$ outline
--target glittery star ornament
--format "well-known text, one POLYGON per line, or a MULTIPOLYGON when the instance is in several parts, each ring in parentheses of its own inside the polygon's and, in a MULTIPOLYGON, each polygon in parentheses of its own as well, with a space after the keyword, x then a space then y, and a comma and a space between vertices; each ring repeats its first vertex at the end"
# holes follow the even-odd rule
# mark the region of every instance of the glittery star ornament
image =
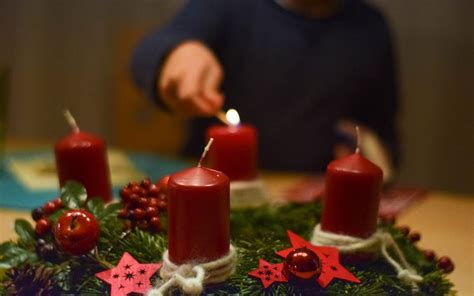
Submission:
POLYGON ((248 273, 251 276, 260 279, 264 288, 268 288, 272 284, 275 282, 286 282, 288 281, 283 274, 284 263, 271 264, 264 260, 265 259, 260 259, 258 268, 248 273))
POLYGON ((149 280, 162 265, 159 263, 141 264, 134 259, 128 252, 125 252, 116 267, 108 270, 97 273, 95 276, 111 285, 111 296, 118 296, 127 295, 132 292, 145 294, 152 286, 149 280))
POLYGON ((293 248, 291 248, 276 252, 279 256, 286 258, 290 252, 294 251, 297 248, 301 248, 305 247, 312 250, 321 259, 322 270, 320 275, 316 280, 321 287, 326 288, 333 279, 339 279, 350 282, 357 283, 361 282, 345 268, 339 263, 339 252, 335 247, 315 246, 294 233, 288 230, 287 233, 293 248))

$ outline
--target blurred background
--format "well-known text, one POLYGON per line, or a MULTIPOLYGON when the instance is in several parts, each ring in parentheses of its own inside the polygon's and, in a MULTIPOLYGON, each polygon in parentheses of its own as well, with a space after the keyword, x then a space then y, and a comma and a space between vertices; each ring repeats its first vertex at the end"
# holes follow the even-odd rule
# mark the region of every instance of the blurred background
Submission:
MULTIPOLYGON (((82 129, 102 135, 111 145, 122 148, 153 151, 171 155, 182 140, 182 122, 158 111, 138 93, 131 83, 128 70, 130 54, 138 40, 151 29, 161 25, 172 16, 183 0, 111 0, 107 1, 85 0, 78 1, 42 0, 0 0, 0 69, 9 68, 11 94, 7 110, 8 126, 8 138, 53 141, 69 131, 62 117, 62 111, 66 106, 74 113, 82 129)), ((401 88, 399 122, 403 160, 398 182, 459 193, 474 193, 474 17, 474 0, 436 0, 400 1, 372 0, 373 4, 381 9, 391 25, 398 57, 401 88)))

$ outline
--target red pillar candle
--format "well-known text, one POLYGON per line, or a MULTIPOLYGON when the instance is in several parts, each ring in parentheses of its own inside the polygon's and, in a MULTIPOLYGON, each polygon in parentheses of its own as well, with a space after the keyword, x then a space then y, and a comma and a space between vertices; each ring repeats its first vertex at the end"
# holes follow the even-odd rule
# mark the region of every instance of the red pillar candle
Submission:
MULTIPOLYGON (((209 166, 214 169, 225 173, 231 181, 246 180, 252 180, 256 178, 258 170, 257 161, 257 131, 253 126, 244 124, 239 124, 238 113, 232 113, 237 116, 237 120, 228 120, 232 123, 228 125, 217 125, 210 127, 207 131, 207 139, 214 138, 213 148, 209 153, 208 162, 209 166)), ((229 110, 228 115, 229 119, 229 110)))
POLYGON ((169 223, 168 230, 168 241, 169 259, 177 265, 189 262, 205 262, 214 260, 227 254, 229 250, 230 237, 229 230, 230 201, 229 194, 229 178, 221 172, 212 169, 201 167, 195 167, 171 175, 168 182, 168 219, 169 223))
POLYGON ((365 158, 357 151, 356 153, 334 161, 329 164, 326 172, 324 202, 321 223, 321 229, 328 232, 366 238, 370 236, 375 232, 376 228, 383 174, 382 170, 377 166, 365 158))
POLYGON ((66 116, 73 129, 72 133, 61 139, 54 145, 56 165, 59 181, 61 188, 68 180, 74 180, 81 183, 86 189, 89 197, 101 197, 106 203, 112 199, 111 183, 105 142, 98 137, 91 134, 80 131, 71 115, 67 111, 66 116))

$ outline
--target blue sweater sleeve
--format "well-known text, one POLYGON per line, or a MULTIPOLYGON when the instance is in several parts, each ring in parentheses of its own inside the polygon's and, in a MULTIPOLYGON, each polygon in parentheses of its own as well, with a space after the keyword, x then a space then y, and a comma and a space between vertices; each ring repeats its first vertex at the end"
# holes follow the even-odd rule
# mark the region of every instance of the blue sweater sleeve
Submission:
POLYGON ((222 34, 225 16, 225 1, 219 0, 190 0, 178 13, 174 19, 163 28, 150 33, 141 42, 134 52, 131 65, 131 70, 134 82, 144 94, 158 104, 160 103, 159 94, 156 88, 156 82, 163 62, 168 53, 179 44, 187 40, 198 40, 204 43, 213 50, 222 34))
POLYGON ((352 110, 350 117, 374 130, 388 149, 392 157, 393 164, 398 167, 400 158, 398 143, 398 137, 395 125, 398 106, 397 105, 398 90, 397 81, 397 70, 395 66, 395 58, 389 29, 384 22, 380 27, 384 32, 385 41, 380 43, 386 45, 381 48, 381 61, 375 71, 374 79, 368 88, 365 95, 352 110))

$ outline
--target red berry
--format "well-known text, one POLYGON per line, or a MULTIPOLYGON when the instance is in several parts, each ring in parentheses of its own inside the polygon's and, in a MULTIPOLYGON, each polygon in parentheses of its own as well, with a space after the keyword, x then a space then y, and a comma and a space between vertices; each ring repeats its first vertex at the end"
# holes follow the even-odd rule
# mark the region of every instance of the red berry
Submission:
POLYGON ((140 184, 141 187, 145 189, 149 189, 150 185, 152 185, 152 183, 150 179, 149 178, 145 178, 147 179, 142 180, 140 184))
POLYGON ((148 221, 144 220, 140 221, 137 224, 138 228, 142 230, 147 230, 149 228, 149 224, 148 221))
POLYGON ((123 208, 119 211, 118 216, 119 218, 123 219, 127 218, 128 212, 126 208, 123 208))
POLYGON ((141 189, 139 193, 139 196, 143 197, 147 197, 148 193, 146 189, 142 188, 141 189))
POLYGON ((130 196, 129 200, 130 204, 137 205, 138 205, 139 199, 140 198, 137 194, 133 193, 130 196))
POLYGON ((140 197, 138 203, 139 207, 143 208, 141 209, 147 209, 145 208, 149 206, 149 201, 148 199, 144 197, 140 197))
POLYGON ((131 220, 132 222, 136 220, 135 211, 137 209, 129 209, 128 211, 127 218, 131 220))
POLYGON ((132 182, 128 183, 127 187, 130 189, 135 186, 138 186, 138 183, 136 182, 132 182))
POLYGON ((402 226, 398 227, 399 231, 405 236, 407 236, 410 232, 410 228, 407 226, 402 226))
POLYGON ((120 196, 121 198, 125 203, 129 202, 131 193, 130 189, 126 188, 122 188, 120 192, 120 196))
POLYGON ((43 210, 46 215, 49 215, 55 212, 57 208, 55 203, 51 201, 48 202, 43 205, 43 210))
POLYGON ((145 210, 141 209, 142 208, 139 208, 135 209, 133 214, 135 219, 138 221, 142 220, 145 216, 145 210))
POLYGON ((32 211, 31 215, 33 220, 36 221, 37 221, 43 218, 44 216, 44 212, 42 208, 36 208, 32 211))
POLYGON ((419 241, 421 238, 421 234, 418 232, 413 232, 409 234, 408 237, 409 240, 414 243, 419 241))
POLYGON ((161 210, 167 210, 167 202, 162 200, 161 199, 158 203, 158 209, 161 210))
POLYGON ((131 221, 129 220, 125 220, 123 226, 123 230, 126 231, 131 229, 132 227, 133 226, 131 221))
POLYGON ((158 207, 159 200, 157 199, 159 198, 150 198, 149 201, 149 206, 152 207, 158 207))
POLYGON ((152 228, 152 230, 157 231, 159 231, 161 226, 160 219, 159 217, 152 217, 149 221, 149 223, 152 228))
POLYGON ((51 223, 49 220, 42 218, 44 219, 39 219, 36 224, 35 229, 36 234, 41 237, 42 236, 44 236, 51 228, 51 223))
POLYGON ((137 185, 135 185, 130 188, 131 193, 139 195, 142 189, 142 188, 137 185))
POLYGON ((37 250, 37 254, 43 259, 50 262, 56 262, 58 258, 58 252, 54 244, 50 243, 45 243, 45 244, 36 248, 37 250))
POLYGON ((146 211, 146 217, 150 219, 154 217, 157 217, 159 212, 157 208, 155 207, 153 207, 149 206, 148 208, 147 206, 145 213, 146 211))
POLYGON ((56 209, 62 208, 60 207, 64 207, 63 206, 62 200, 58 197, 59 198, 55 198, 53 201, 54 205, 55 203, 56 209))
POLYGON ((151 184, 148 190, 148 196, 153 197, 158 197, 159 193, 159 189, 155 184, 151 184))
POLYGON ((433 261, 435 259, 436 255, 434 251, 432 250, 424 250, 423 253, 426 259, 426 260, 431 261, 433 261))
POLYGON ((383 222, 389 224, 393 224, 391 225, 395 224, 396 220, 396 216, 392 214, 388 214, 381 217, 381 218, 383 222))
POLYGON ((160 193, 158 197, 159 200, 167 201, 167 195, 162 193, 160 193))
POLYGON ((72 255, 81 255, 85 254, 95 247, 99 238, 100 232, 99 224, 93 215, 87 211, 82 209, 80 210, 70 210, 61 215, 58 220, 54 230, 54 235, 57 243, 62 250, 72 255))
POLYGON ((454 269, 454 265, 450 258, 446 256, 443 256, 439 258, 437 266, 445 272, 447 273, 451 273, 454 269))

